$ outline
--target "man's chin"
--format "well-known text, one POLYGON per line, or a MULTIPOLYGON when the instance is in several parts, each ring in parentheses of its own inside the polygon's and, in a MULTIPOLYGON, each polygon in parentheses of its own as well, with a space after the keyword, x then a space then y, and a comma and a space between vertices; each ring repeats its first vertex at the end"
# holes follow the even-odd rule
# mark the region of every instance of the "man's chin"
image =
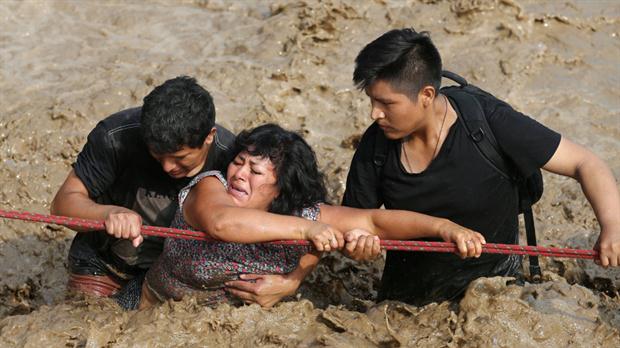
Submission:
POLYGON ((384 135, 387 139, 392 140, 397 140, 403 138, 404 136, 399 132, 387 130, 383 130, 384 135))
POLYGON ((185 172, 182 172, 178 173, 168 173, 169 176, 174 179, 181 179, 186 177, 186 173, 185 172))

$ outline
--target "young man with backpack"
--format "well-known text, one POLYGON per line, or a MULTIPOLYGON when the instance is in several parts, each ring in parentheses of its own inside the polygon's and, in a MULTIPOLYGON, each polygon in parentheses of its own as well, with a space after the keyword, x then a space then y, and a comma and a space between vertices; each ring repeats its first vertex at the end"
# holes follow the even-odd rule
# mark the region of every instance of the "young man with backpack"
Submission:
MULTIPOLYGON (((440 89, 442 74, 441 57, 426 32, 418 33, 412 29, 389 31, 366 46, 357 56, 353 82, 370 97, 373 123, 364 134, 351 163, 343 205, 364 208, 406 209, 448 219, 483 234, 488 243, 518 244, 518 213, 525 212, 528 229, 534 226, 529 209, 542 193, 541 169, 577 179, 593 208, 601 227, 601 233, 595 247, 600 253, 600 263, 604 266, 618 266, 620 262, 620 198, 614 177, 608 167, 591 152, 515 110, 510 105, 471 85, 456 75, 444 71, 445 77, 455 79, 461 86, 440 89)), ((461 294, 472 280, 484 276, 518 276, 521 272, 521 258, 514 255, 498 255, 484 254, 479 258, 463 260, 450 254, 389 251, 387 257, 378 299, 400 300, 418 305, 455 298, 461 294)), ((353 259, 371 259, 379 254, 379 246, 373 238, 361 237, 354 243, 349 243, 347 249, 353 259)))

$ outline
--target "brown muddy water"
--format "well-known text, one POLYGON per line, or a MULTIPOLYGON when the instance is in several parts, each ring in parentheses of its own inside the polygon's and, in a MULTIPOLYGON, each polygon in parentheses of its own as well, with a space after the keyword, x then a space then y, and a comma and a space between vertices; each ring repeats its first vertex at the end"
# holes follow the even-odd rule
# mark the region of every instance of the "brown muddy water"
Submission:
MULTIPOLYGON (((388 29, 410 26, 430 31, 444 58, 445 68, 459 73, 566 136, 592 149, 609 164, 617 179, 620 175, 620 2, 614 1, 465 0, 461 1, 205 1, 163 1, 1 1, 0 10, 0 208, 47 213, 52 196, 64 178, 91 128, 109 113, 137 105, 153 87, 179 74, 191 75, 214 94, 218 121, 235 132, 268 121, 301 131, 318 152, 322 169, 328 174, 331 200, 340 201, 354 142, 369 123, 369 105, 363 93, 352 88, 353 59, 362 46, 388 29)), ((55 226, 2 220, 0 226, 0 346, 54 347, 287 346, 374 347, 379 346, 620 347, 620 269, 603 269, 586 260, 543 259, 545 282, 518 286, 507 278, 480 279, 472 284, 461 302, 431 304, 420 309, 397 302, 375 303, 382 262, 357 264, 329 254, 302 287, 299 296, 266 311, 257 306, 202 308, 191 298, 142 312, 122 312, 111 300, 65 298, 65 257, 73 231, 55 226)), ((576 181, 547 174, 545 196, 535 207, 540 245, 591 248, 599 232, 596 220, 576 181)))

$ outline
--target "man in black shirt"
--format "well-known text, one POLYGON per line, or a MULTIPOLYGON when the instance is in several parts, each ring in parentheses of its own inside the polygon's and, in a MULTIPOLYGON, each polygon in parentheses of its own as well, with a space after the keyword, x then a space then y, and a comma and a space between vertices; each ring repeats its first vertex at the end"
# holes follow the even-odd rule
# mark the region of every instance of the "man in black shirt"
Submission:
POLYGON ((193 176, 205 170, 225 170, 230 159, 234 140, 234 134, 215 123, 215 108, 210 94, 191 77, 176 77, 157 87, 145 97, 143 106, 118 112, 101 121, 91 132, 71 171, 52 202, 51 210, 53 214, 105 221, 106 231, 81 231, 75 236, 69 254, 69 289, 102 296, 114 294, 126 281, 144 272, 161 252, 164 238, 140 235, 140 225, 169 226, 177 207, 176 193, 188 183, 193 176))
MULTIPOLYGON (((440 89, 442 67, 439 53, 426 33, 418 33, 411 29, 389 31, 366 46, 355 60, 354 83, 370 97, 373 123, 364 134, 353 158, 342 205, 364 208, 406 209, 448 219, 483 234, 487 242, 518 244, 518 204, 516 184, 497 171, 481 154, 461 122, 456 122, 461 116, 449 92, 440 89), (377 163, 375 145, 385 138, 383 163, 377 163)), ((607 166, 593 154, 488 94, 470 95, 477 100, 502 152, 525 178, 540 168, 577 179, 593 207, 601 227, 601 234, 595 247, 600 253, 600 263, 604 266, 618 266, 620 262, 620 197, 613 175, 607 166)), ((395 299, 419 305, 453 298, 461 294, 473 279, 483 276, 514 276, 520 272, 520 258, 515 256, 483 254, 480 258, 461 260, 455 255, 435 253, 417 253, 389 251, 387 257, 378 300, 395 299)), ((374 239, 363 236, 347 247, 353 259, 372 259, 379 254, 379 246, 374 239)))

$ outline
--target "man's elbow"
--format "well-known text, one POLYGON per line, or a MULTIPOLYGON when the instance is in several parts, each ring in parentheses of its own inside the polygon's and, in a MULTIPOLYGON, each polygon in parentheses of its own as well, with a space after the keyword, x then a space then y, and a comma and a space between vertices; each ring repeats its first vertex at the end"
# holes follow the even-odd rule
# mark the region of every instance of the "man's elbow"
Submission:
POLYGON ((60 190, 53 199, 50 205, 50 214, 55 215, 65 216, 69 216, 71 211, 70 208, 73 204, 74 207, 77 203, 71 201, 77 198, 74 194, 65 192, 67 191, 60 190))
POLYGON ((50 205, 50 214, 55 215, 61 215, 59 211, 59 203, 58 194, 57 194, 52 201, 50 205))
POLYGON ((593 153, 588 153, 588 155, 584 157, 582 161, 577 164, 574 171, 574 179, 582 183, 584 179, 590 176, 595 176, 601 173, 605 173, 610 171, 608 167, 604 161, 593 153))

